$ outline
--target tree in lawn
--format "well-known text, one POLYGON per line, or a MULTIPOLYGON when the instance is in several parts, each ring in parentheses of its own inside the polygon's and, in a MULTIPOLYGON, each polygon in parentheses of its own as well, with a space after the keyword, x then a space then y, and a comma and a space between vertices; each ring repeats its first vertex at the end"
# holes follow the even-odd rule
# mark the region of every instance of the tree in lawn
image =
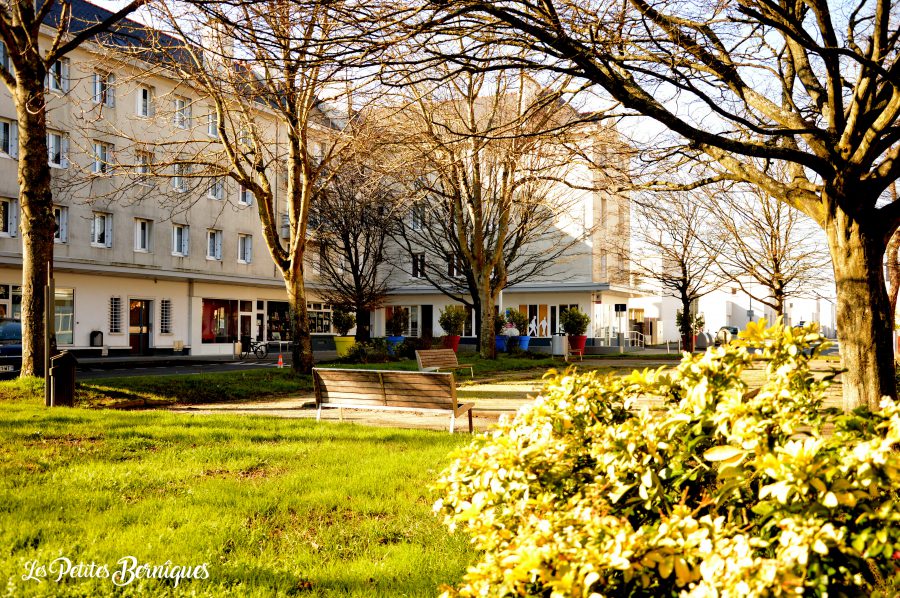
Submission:
POLYGON ((0 3, 0 39, 4 58, 0 62, 0 77, 11 94, 16 110, 18 134, 18 181, 21 216, 19 223, 22 236, 22 376, 41 375, 44 368, 45 302, 44 291, 52 271, 55 223, 51 185, 51 170, 48 162, 45 82, 53 67, 68 53, 102 33, 110 31, 124 33, 129 27, 116 25, 143 4, 145 0, 133 0, 117 11, 111 12, 78 0, 46 0, 42 3, 21 1, 0 3), (41 43, 43 26, 54 29, 46 44, 41 43))
POLYGON ((562 100, 565 80, 541 87, 526 78, 480 71, 454 72, 447 65, 436 65, 430 75, 440 83, 408 82, 409 105, 390 120, 396 139, 396 154, 402 167, 393 170, 405 193, 409 213, 397 226, 395 236, 405 251, 404 267, 449 297, 474 309, 482 357, 496 358, 493 318, 500 291, 522 281, 539 279, 549 270, 564 263, 566 254, 591 233, 581 211, 585 195, 595 189, 592 159, 598 126, 584 124, 579 114, 562 100))
POLYGON ((820 241, 821 232, 808 217, 789 205, 760 192, 758 188, 738 187, 717 192, 710 188, 707 197, 711 220, 706 239, 709 251, 716 256, 717 265, 726 279, 740 287, 742 291, 753 299, 769 307, 779 316, 784 316, 786 302, 789 298, 815 295, 828 277, 827 267, 829 263, 827 251, 820 241))
POLYGON ((683 192, 674 192, 666 194, 653 194, 636 203, 637 225, 635 229, 635 258, 632 265, 635 273, 641 278, 654 283, 663 294, 675 297, 680 301, 681 306, 678 324, 684 351, 694 351, 694 309, 698 300, 717 288, 722 282, 715 267, 717 256, 708 250, 709 216, 702 203, 696 195, 683 192))
POLYGON ((876 407, 883 395, 897 396, 891 340, 891 323, 882 262, 888 241, 900 223, 900 203, 879 203, 880 196, 900 174, 898 51, 898 3, 853 1, 839 8, 832 3, 755 0, 696 4, 658 0, 548 0, 537 3, 526 0, 463 0, 451 3, 432 3, 436 14, 431 29, 447 24, 456 33, 462 27, 470 38, 529 49, 531 54, 504 61, 511 68, 531 67, 574 75, 597 85, 628 110, 654 119, 674 135, 675 148, 664 148, 692 163, 703 162, 718 169, 717 178, 745 182, 807 214, 826 231, 837 287, 837 323, 843 361, 848 370, 842 376, 845 410, 860 406, 876 407))
POLYGON ((394 212, 397 207, 390 178, 376 168, 378 145, 374 143, 372 127, 358 121, 350 124, 354 141, 354 157, 340 164, 311 208, 314 234, 322 252, 319 267, 320 281, 326 287, 321 291, 326 301, 354 312, 357 327, 356 338, 359 343, 370 339, 370 312, 382 306, 389 289, 388 283, 393 269, 387 259, 387 239, 397 217, 394 212))
POLYGON ((344 123, 335 110, 344 90, 349 90, 356 82, 348 79, 350 54, 345 38, 356 33, 344 18, 343 3, 269 0, 254 3, 222 2, 195 5, 193 12, 177 14, 160 4, 162 20, 188 42, 169 54, 171 69, 184 77, 184 83, 206 97, 213 109, 214 142, 187 144, 179 143, 175 149, 182 153, 168 159, 168 165, 185 164, 195 169, 192 176, 228 176, 254 196, 266 246, 284 281, 290 310, 292 341, 292 368, 298 373, 309 373, 314 365, 307 308, 307 265, 304 259, 311 242, 309 222, 311 206, 324 199, 329 180, 352 146, 341 131, 344 123))

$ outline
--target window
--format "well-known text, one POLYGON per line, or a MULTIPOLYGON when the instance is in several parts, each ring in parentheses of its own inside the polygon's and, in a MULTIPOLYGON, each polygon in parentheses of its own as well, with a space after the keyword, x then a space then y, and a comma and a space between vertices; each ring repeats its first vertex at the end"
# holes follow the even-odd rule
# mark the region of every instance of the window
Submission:
POLYGON ((136 114, 141 117, 150 117, 153 113, 153 87, 142 86, 137 89, 136 98, 136 114))
POLYGON ((188 225, 174 224, 173 230, 172 255, 182 257, 189 255, 189 229, 188 225))
POLYGON ((68 211, 67 207, 61 206, 54 206, 53 210, 55 222, 54 241, 56 243, 67 243, 67 238, 68 211))
POLYGON ((174 175, 172 181, 173 188, 179 192, 183 192, 187 191, 187 176, 189 173, 189 165, 185 164, 175 164, 173 167, 174 175))
POLYGON ((169 299, 161 299, 160 304, 160 334, 172 334, 172 301, 169 299))
POLYGON ((2 67, 8 72, 12 75, 14 75, 15 70, 6 47, 4 43, 0 41, 0 67, 2 67))
POLYGON ((151 228, 152 224, 150 220, 142 219, 135 219, 134 246, 134 250, 138 252, 149 252, 150 250, 151 228))
POLYGON ((72 345, 74 341, 74 289, 55 289, 54 308, 55 332, 57 344, 64 345, 72 345))
POLYGON ((245 186, 240 186, 239 191, 238 203, 242 205, 250 206, 253 202, 253 193, 244 187, 245 186))
POLYGON ((63 58, 55 62, 50 68, 46 80, 46 87, 51 91, 63 93, 69 91, 69 62, 67 58, 63 58))
POLYGON ((150 176, 152 172, 153 158, 153 153, 146 151, 136 151, 136 172, 139 184, 150 185, 150 176))
POLYGON ((238 236, 238 262, 248 264, 252 262, 252 236, 242 234, 238 236))
POLYGON ((121 297, 116 296, 110 297, 109 304, 109 334, 118 334, 122 333, 122 301, 121 297))
POLYGON ((238 134, 237 140, 239 145, 244 147, 246 149, 251 148, 252 144, 252 139, 249 130, 246 128, 241 128, 238 134))
POLYGON ((219 138, 219 119, 215 107, 210 107, 207 116, 207 133, 209 137, 215 138, 219 138))
POLYGON ((325 304, 312 302, 308 302, 307 307, 307 311, 308 315, 310 332, 318 334, 322 333, 326 334, 332 332, 331 325, 331 319, 332 309, 329 304, 325 304))
POLYGON ((18 151, 18 136, 17 123, 14 121, 0 119, 0 153, 4 154, 12 158, 16 158, 18 151))
POLYGON ((222 260, 222 230, 208 229, 207 234, 207 259, 216 260, 222 260))
POLYGON ((13 199, 0 199, 0 236, 9 237, 13 237, 17 235, 17 224, 19 211, 18 206, 18 201, 13 199))
POLYGON ((229 343, 237 340, 238 320, 238 302, 233 300, 207 299, 202 300, 201 325, 201 343, 229 343))
POLYGON ((113 151, 113 145, 103 142, 95 141, 93 145, 94 157, 92 172, 96 174, 105 174, 111 172, 111 163, 113 151))
POLYGON ((186 129, 190 127, 190 106, 187 99, 183 98, 174 98, 174 118, 173 122, 176 127, 186 129))
POLYGON ((426 215, 426 211, 424 203, 420 203, 413 206, 410 215, 410 228, 415 231, 421 230, 425 223, 426 215))
POLYGON ((113 74, 102 72, 97 72, 93 74, 93 97, 94 103, 110 107, 115 107, 114 83, 115 79, 113 74))
POLYGON ((108 213, 97 212, 93 212, 93 216, 91 222, 91 245, 95 247, 112 247, 112 215, 108 213))
POLYGON ((213 177, 209 180, 209 184, 207 192, 207 196, 212 199, 218 200, 222 200, 224 196, 224 177, 213 177))
POLYGON ((451 278, 460 278, 465 276, 464 271, 462 257, 452 254, 448 254, 447 257, 448 268, 447 275, 451 278))
POLYGON ((423 278, 425 275, 425 253, 416 253, 412 255, 412 266, 411 273, 413 278, 423 278))
POLYGON ((61 133, 51 131, 47 133, 48 161, 50 166, 60 168, 66 168, 68 164, 67 156, 68 152, 68 137, 61 133))
POLYGON ((411 306, 396 306, 392 308, 395 310, 403 310, 408 313, 409 319, 408 327, 404 334, 406 337, 419 337, 420 329, 419 305, 413 305, 411 306))

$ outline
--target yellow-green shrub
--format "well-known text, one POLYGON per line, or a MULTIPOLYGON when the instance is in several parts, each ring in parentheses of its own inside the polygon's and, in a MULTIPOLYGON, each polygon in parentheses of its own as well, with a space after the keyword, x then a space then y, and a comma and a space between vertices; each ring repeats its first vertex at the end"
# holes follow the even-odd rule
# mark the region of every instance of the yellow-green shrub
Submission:
POLYGON ((465 450, 441 477, 437 487, 443 498, 434 506, 451 528, 462 528, 481 552, 459 587, 447 593, 465 596, 541 595, 546 596, 897 596, 900 532, 897 488, 900 481, 900 406, 885 398, 879 411, 846 415, 822 411, 822 397, 832 375, 815 377, 808 363, 823 347, 816 329, 751 326, 738 343, 685 357, 675 372, 645 371, 619 378, 592 373, 549 373, 546 387, 534 403, 465 450), (765 383, 752 392, 739 376, 756 358, 765 361, 765 383), (637 398, 663 396, 668 402, 664 412, 630 409, 637 398))

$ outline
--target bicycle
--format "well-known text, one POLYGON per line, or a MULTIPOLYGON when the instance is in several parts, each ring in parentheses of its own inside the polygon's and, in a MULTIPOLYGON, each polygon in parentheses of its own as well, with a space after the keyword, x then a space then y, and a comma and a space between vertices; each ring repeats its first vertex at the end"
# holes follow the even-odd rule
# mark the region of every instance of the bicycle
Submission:
POLYGON ((245 359, 250 356, 251 353, 255 354, 257 358, 262 359, 268 356, 268 349, 266 343, 252 340, 246 344, 242 343, 242 350, 240 354, 240 359, 245 359))

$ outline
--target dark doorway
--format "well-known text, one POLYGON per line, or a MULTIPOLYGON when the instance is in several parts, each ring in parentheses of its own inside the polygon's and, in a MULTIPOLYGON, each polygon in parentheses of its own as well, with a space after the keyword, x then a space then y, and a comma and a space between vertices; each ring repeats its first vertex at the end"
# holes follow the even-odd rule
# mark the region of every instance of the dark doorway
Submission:
POLYGON ((146 355, 150 354, 151 321, 151 301, 147 300, 131 300, 130 305, 129 328, 129 338, 131 350, 131 354, 142 355, 146 355))

